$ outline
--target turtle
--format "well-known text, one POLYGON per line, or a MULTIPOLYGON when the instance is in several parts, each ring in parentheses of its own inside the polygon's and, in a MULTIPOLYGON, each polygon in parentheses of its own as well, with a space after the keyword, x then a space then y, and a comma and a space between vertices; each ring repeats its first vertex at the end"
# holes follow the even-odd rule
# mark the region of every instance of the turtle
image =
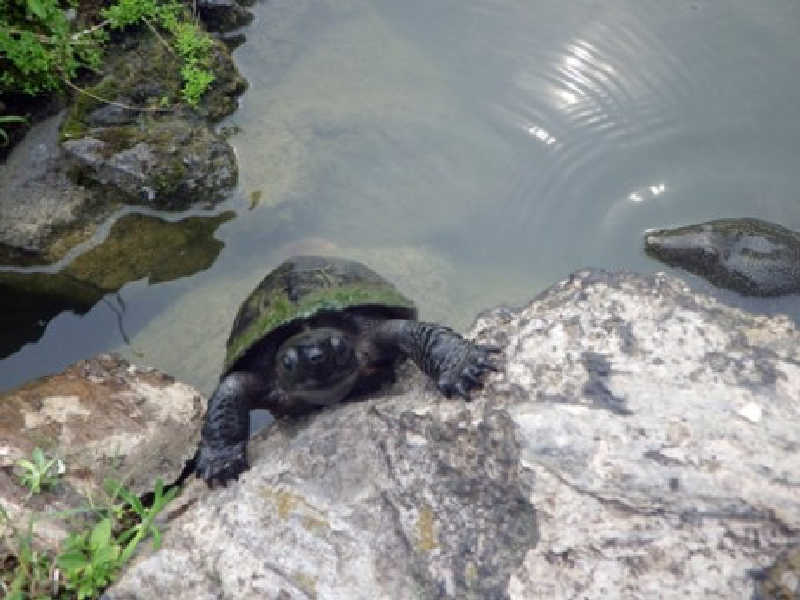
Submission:
POLYGON ((706 279, 716 286, 729 289, 748 296, 775 296, 800 292, 800 234, 777 224, 753 218, 731 218, 712 221, 670 229, 650 229, 645 232, 645 253, 669 265, 683 268, 706 279))
POLYGON ((268 409, 276 419, 298 417, 345 400, 358 398, 394 379, 397 365, 408 357, 431 378, 444 396, 458 395, 468 400, 473 389, 480 387, 487 372, 498 370, 498 347, 471 342, 447 326, 417 320, 417 307, 390 283, 368 267, 356 261, 323 256, 298 256, 289 258, 265 276, 239 308, 227 342, 225 359, 219 382, 209 400, 194 465, 195 474, 210 486, 227 483, 249 468, 246 450, 251 409, 268 409))

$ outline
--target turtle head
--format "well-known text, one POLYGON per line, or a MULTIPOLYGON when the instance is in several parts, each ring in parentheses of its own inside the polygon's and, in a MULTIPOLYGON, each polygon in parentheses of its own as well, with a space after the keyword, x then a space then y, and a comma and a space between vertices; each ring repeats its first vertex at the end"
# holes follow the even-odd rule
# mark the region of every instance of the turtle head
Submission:
POLYGON ((295 400, 314 405, 329 405, 340 401, 349 394, 359 375, 359 366, 355 349, 355 341, 352 335, 339 329, 327 327, 317 327, 297 334, 285 340, 276 353, 276 372, 280 387, 295 400))

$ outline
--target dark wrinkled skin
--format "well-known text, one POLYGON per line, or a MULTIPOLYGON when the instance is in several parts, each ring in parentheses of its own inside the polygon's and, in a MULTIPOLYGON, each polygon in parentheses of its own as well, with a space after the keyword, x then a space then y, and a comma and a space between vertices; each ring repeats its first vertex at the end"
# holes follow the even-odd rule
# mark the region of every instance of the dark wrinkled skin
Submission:
POLYGON ((481 386, 484 374, 498 369, 493 355, 500 351, 496 347, 472 343, 447 327, 413 320, 377 318, 375 311, 343 310, 320 317, 296 334, 283 341, 279 349, 266 348, 251 353, 223 377, 209 401, 201 442, 195 458, 195 472, 211 487, 216 483, 224 484, 248 468, 246 451, 250 410, 258 408, 270 410, 275 417, 302 415, 372 389, 393 377, 395 364, 403 358, 410 358, 430 377, 446 397, 456 394, 468 400, 471 391, 481 386))
POLYGON ((778 225, 755 219, 743 218, 739 219, 723 219, 674 229, 652 230, 645 232, 645 250, 648 255, 672 266, 680 267, 705 278, 716 286, 733 290, 744 295, 759 296, 773 296, 800 292, 800 234, 778 225))

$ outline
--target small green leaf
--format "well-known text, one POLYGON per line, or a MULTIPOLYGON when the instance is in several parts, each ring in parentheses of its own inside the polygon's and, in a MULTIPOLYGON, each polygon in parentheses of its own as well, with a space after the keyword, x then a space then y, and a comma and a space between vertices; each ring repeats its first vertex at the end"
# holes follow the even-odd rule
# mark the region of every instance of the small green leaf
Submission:
POLYGON ((117 558, 119 554, 119 547, 116 545, 105 545, 99 547, 95 552, 93 562, 98 565, 114 562, 117 558))
POLYGON ((138 526, 134 526, 122 532, 117 538, 117 540, 120 544, 124 544, 138 531, 138 526))
POLYGON ((121 562, 124 563, 130 558, 138 545, 141 538, 137 535, 132 538, 127 544, 121 555, 121 562))
POLYGON ((57 564, 66 571, 72 571, 83 568, 87 563, 86 556, 81 552, 77 550, 73 550, 62 554, 57 557, 57 564))
POLYGON ((104 546, 108 546, 111 538, 111 519, 103 519, 93 528, 90 540, 90 547, 94 549, 98 549, 104 546))
POLYGON ((152 548, 157 551, 161 545, 161 532, 157 527, 153 527, 151 530, 152 537, 153 535, 152 548))
POLYGON ((26 459, 19 459, 17 462, 18 465, 30 471, 32 471, 36 468, 34 464, 30 461, 26 459))
POLYGON ((46 18, 46 12, 44 6, 40 0, 27 0, 27 4, 28 8, 32 13, 38 17, 43 20, 46 18))

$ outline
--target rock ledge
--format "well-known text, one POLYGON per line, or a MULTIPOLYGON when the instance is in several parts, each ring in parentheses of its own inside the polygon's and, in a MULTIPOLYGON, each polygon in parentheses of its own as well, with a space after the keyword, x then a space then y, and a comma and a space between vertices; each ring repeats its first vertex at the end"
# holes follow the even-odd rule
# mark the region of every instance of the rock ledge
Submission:
POLYGON ((798 593, 797 547, 800 542, 800 334, 787 318, 752 316, 691 292, 675 277, 582 271, 551 288, 521 310, 495 309, 480 316, 471 333, 481 341, 498 343, 505 349, 506 366, 471 403, 444 399, 412 369, 382 396, 329 409, 302 421, 281 421, 251 443, 252 469, 228 488, 209 491, 195 481, 178 501, 194 505, 167 525, 163 548, 138 560, 106 595, 110 599, 155 598, 405 599, 420 598, 794 598, 798 593))

